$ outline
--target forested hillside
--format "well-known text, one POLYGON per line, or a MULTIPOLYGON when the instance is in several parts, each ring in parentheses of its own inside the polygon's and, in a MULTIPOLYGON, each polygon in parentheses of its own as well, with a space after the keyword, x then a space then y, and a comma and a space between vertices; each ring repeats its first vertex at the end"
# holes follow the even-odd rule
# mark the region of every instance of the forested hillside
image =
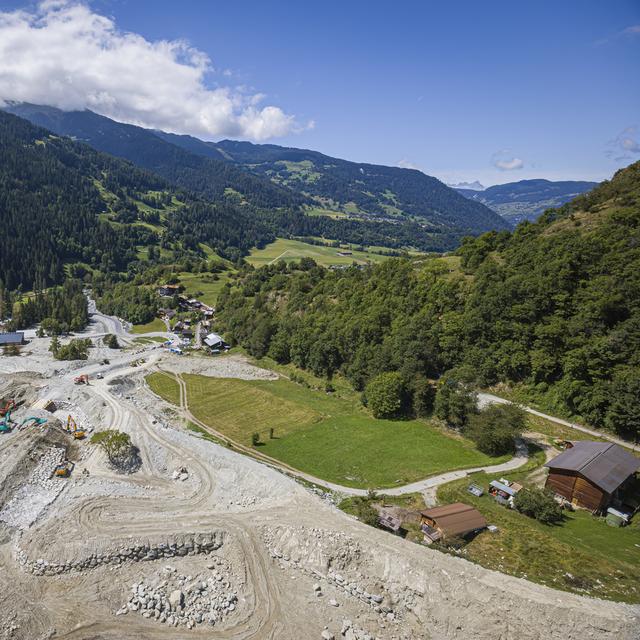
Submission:
POLYGON ((458 257, 408 260, 396 259, 365 269, 354 268, 339 272, 326 270, 305 259, 298 266, 278 264, 246 273, 238 286, 223 294, 221 319, 229 339, 239 342, 256 355, 268 354, 280 362, 291 362, 329 377, 340 371, 359 389, 380 372, 399 371, 407 387, 415 391, 421 380, 448 374, 446 378, 486 385, 502 382, 515 385, 546 406, 601 427, 606 426, 626 436, 637 436, 640 423, 640 163, 635 163, 593 191, 556 210, 547 213, 536 223, 524 222, 513 232, 490 233, 464 242, 458 257))
POLYGON ((196 249, 199 242, 205 242, 222 254, 235 259, 255 245, 261 245, 274 239, 270 231, 248 211, 228 204, 211 205, 173 188, 163 179, 116 158, 95 151, 89 146, 58 137, 15 116, 0 111, 0 218, 3 230, 3 241, 0 253, 0 289, 40 289, 62 282, 65 276, 64 264, 80 263, 104 273, 126 271, 129 264, 138 259, 138 250, 142 247, 196 249))
POLYGON ((52 107, 24 104, 8 106, 7 111, 24 118, 57 134, 72 137, 88 144, 100 151, 129 160, 138 166, 153 172, 175 185, 197 194, 210 201, 221 202, 229 189, 241 195, 244 200, 257 207, 277 208, 299 206, 305 200, 297 194, 273 184, 270 180, 255 176, 230 163, 215 158, 215 153, 206 157, 201 153, 192 153, 161 138, 154 132, 143 128, 117 122, 87 110, 67 112, 52 107))
POLYGON ((416 170, 347 161, 309 150, 226 140, 210 144, 229 160, 249 168, 252 172, 269 177, 273 181, 310 197, 317 206, 332 209, 354 216, 399 220, 414 218, 435 228, 477 233, 493 229, 506 229, 509 225, 492 211, 480 203, 471 202, 435 178, 416 170))
POLYGON ((552 181, 541 179, 533 179, 497 185, 481 190, 458 188, 457 191, 469 199, 482 203, 491 208, 512 224, 517 224, 525 220, 535 221, 546 209, 561 206, 579 195, 596 187, 597 183, 585 181, 552 181))
POLYGON ((65 112, 55 108, 22 103, 9 106, 8 110, 56 133, 84 141, 97 149, 129 160, 138 166, 153 171, 175 185, 216 203, 251 204, 257 215, 266 214, 275 233, 324 236, 346 242, 364 242, 392 247, 413 247, 425 250, 443 250, 455 248, 464 234, 508 228, 508 224, 481 203, 471 202, 436 179, 414 170, 348 162, 312 151, 234 141, 204 142, 190 136, 179 136, 119 123, 89 111, 65 112))

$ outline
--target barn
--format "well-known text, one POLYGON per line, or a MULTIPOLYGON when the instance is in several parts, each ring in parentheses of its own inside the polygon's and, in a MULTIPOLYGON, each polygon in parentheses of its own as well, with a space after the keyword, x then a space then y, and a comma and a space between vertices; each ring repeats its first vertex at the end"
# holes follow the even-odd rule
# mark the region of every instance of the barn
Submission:
POLYGON ((616 444, 590 441, 577 441, 574 445, 544 465, 550 469, 546 482, 546 487, 555 493, 565 498, 576 506, 583 507, 595 512, 602 511, 618 498, 624 486, 640 467, 640 460, 616 444))

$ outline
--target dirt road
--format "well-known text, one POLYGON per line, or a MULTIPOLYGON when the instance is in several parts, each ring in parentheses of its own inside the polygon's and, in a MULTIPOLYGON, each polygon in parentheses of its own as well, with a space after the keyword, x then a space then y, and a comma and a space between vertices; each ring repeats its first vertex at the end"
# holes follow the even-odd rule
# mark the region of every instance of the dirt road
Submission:
MULTIPOLYGON (((570 595, 484 569, 464 560, 427 549, 359 523, 272 467, 185 431, 175 409, 159 401, 145 386, 143 376, 153 367, 184 370, 189 363, 152 346, 112 353, 97 345, 87 363, 62 365, 47 357, 47 339, 37 339, 23 357, 0 359, 0 387, 3 393, 21 394, 28 406, 40 398, 72 401, 99 428, 116 428, 130 434, 139 451, 141 467, 127 476, 110 468, 100 451, 85 441, 75 444, 76 469, 52 502, 41 507, 33 525, 11 526, 0 524, 0 639, 37 640, 48 638, 103 639, 203 638, 296 640, 329 637, 380 640, 533 638, 630 640, 638 637, 639 608, 570 595), (101 372, 104 379, 92 378, 90 386, 72 384, 78 371, 101 372), (100 364, 107 354, 111 362, 107 367, 100 364), (35 370, 36 375, 14 373, 35 370)), ((15 431, 0 440, 1 501, 22 500, 21 507, 33 508, 29 495, 16 494, 18 486, 31 486, 41 451, 72 439, 50 427, 42 431, 15 431)), ((193 359, 199 369, 218 366, 215 360, 193 359)))

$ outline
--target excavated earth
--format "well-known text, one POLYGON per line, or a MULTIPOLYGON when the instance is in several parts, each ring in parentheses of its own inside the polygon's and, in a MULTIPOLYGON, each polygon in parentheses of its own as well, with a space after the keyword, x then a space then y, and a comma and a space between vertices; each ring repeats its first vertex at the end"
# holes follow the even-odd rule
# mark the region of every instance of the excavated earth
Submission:
POLYGON ((34 339, 21 356, 0 358, 0 397, 19 398, 18 420, 35 414, 50 418, 45 428, 28 426, 0 436, 0 639, 160 639, 197 638, 294 640, 344 638, 348 640, 454 639, 595 639, 628 640, 640 637, 640 609, 636 607, 568 594, 485 569, 461 559, 439 553, 363 525, 280 472, 185 430, 177 413, 155 397, 145 386, 144 375, 156 368, 218 376, 267 378, 272 375, 238 358, 179 358, 152 345, 134 350, 106 351, 97 337, 88 362, 56 364, 47 354, 48 339, 34 339), (141 465, 135 473, 117 473, 87 440, 75 441, 60 428, 68 412, 90 429, 116 428, 129 433, 139 450, 141 465), (69 479, 49 477, 58 458, 70 458, 76 465, 69 479), (32 409, 46 398, 57 404, 55 413, 32 409), (74 385, 73 376, 89 373, 90 385, 74 385))

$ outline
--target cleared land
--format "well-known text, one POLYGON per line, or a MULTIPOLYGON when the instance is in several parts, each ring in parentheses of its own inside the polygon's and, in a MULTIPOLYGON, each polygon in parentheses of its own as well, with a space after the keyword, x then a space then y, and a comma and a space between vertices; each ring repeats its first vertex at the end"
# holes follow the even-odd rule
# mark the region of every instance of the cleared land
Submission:
MULTIPOLYGON (((258 433, 260 438, 259 450, 296 468, 329 481, 357 488, 386 487, 407 483, 448 470, 493 464, 504 461, 508 457, 492 458, 477 451, 469 441, 449 436, 434 425, 421 421, 398 421, 376 420, 359 408, 356 401, 331 396, 282 379, 275 381, 251 381, 213 378, 185 373, 189 409, 199 420, 241 444, 250 445, 252 434, 258 433), (271 427, 275 437, 270 439, 271 427)), ((147 378, 152 389, 170 402, 177 403, 176 384, 154 374, 147 378)))
POLYGON ((158 318, 154 318, 151 322, 145 324, 139 325, 133 325, 131 331, 132 334, 141 334, 153 332, 161 332, 166 331, 166 325, 162 320, 158 318))
POLYGON ((337 265, 349 265, 354 262, 363 263, 368 261, 377 262, 385 260, 386 256, 364 251, 360 251, 308 244, 297 240, 279 239, 262 249, 254 249, 247 258, 248 262, 256 267, 263 266, 279 260, 292 261, 305 257, 313 258, 319 264, 324 266, 337 265), (352 255, 344 256, 337 255, 342 251, 350 251, 352 255))
POLYGON ((215 306, 218 296, 226 284, 229 280, 231 273, 227 271, 217 274, 217 279, 213 274, 201 273, 191 273, 183 272, 178 274, 179 281, 185 288, 185 294, 189 297, 195 297, 202 302, 210 306, 215 306))

